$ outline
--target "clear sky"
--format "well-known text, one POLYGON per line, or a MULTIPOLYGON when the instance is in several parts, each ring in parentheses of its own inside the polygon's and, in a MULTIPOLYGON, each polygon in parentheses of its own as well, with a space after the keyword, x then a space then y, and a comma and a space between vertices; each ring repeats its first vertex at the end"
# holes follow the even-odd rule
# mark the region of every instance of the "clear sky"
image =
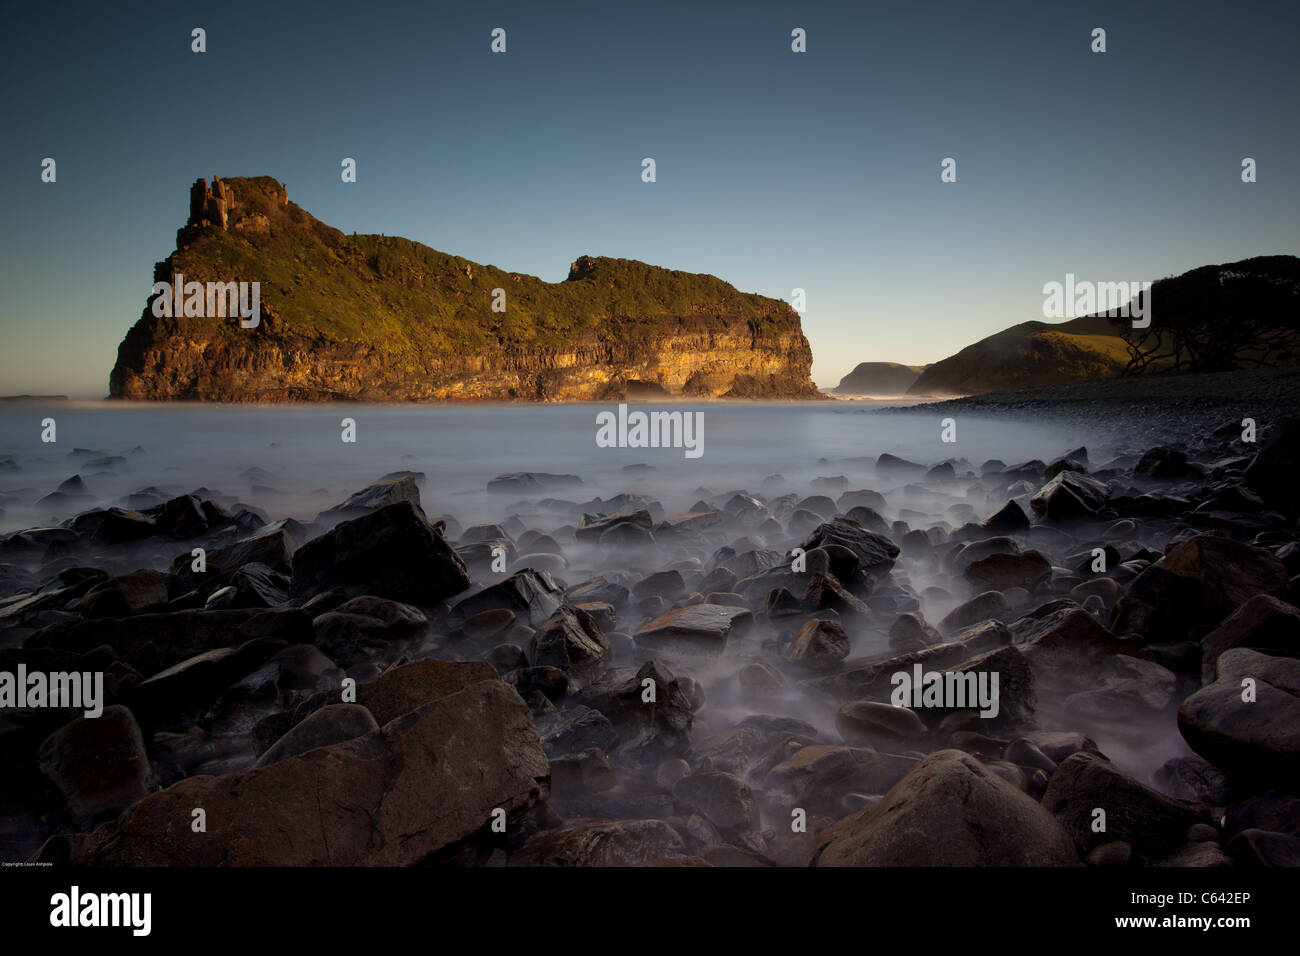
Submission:
POLYGON ((0 89, 5 131, 0 160, 0 391, 104 396, 119 340, 139 316, 152 284, 152 265, 170 254, 196 177, 270 175, 286 183, 291 200, 340 230, 401 235, 458 255, 558 282, 580 254, 618 256, 721 277, 741 289, 783 298, 804 287, 816 382, 831 386, 859 361, 933 362, 1005 326, 1042 316, 1042 285, 1070 273, 1100 281, 1155 279, 1199 266, 1265 254, 1300 253, 1300 2, 1235 2, 813 3, 599 2, 4 4, 0 48, 0 89), (1258 183, 1240 182, 1242 157, 1258 160, 1258 183), (340 182, 341 158, 357 159, 358 182, 340 182), (492 28, 507 29, 507 53, 489 52, 492 28), (207 30, 207 53, 191 53, 191 28, 207 30), (1106 28, 1107 53, 1090 52, 1092 28, 1106 28), (41 183, 42 158, 57 159, 57 183, 41 183), (939 181, 944 157, 957 159, 957 183, 939 181), (656 159, 657 183, 641 182, 641 158, 656 159), (790 51, 792 28, 807 30, 807 53, 790 51))

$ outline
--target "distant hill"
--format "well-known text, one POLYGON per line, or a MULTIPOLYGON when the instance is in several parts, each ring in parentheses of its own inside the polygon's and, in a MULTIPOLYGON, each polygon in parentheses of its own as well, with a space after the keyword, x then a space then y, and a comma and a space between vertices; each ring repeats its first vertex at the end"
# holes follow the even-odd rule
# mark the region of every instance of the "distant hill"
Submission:
POLYGON ((906 391, 913 395, 949 395, 1011 390, 1109 378, 1120 374, 1129 361, 1128 345, 1105 316, 1088 316, 1057 324, 1038 321, 1025 322, 988 337, 927 368, 906 391))
POLYGON ((1264 256, 1221 265, 1208 265, 1153 282, 1151 324, 1143 330, 1134 329, 1130 319, 1091 315, 1059 323, 1027 321, 986 338, 927 368, 908 389, 909 395, 934 396, 977 394, 1104 380, 1121 375, 1224 371, 1239 368, 1292 365, 1300 361, 1300 260, 1293 256, 1264 256))
POLYGON ((911 366, 890 362, 862 362, 842 378, 837 387, 831 390, 833 394, 846 395, 894 396, 904 394, 924 370, 926 366, 911 366))

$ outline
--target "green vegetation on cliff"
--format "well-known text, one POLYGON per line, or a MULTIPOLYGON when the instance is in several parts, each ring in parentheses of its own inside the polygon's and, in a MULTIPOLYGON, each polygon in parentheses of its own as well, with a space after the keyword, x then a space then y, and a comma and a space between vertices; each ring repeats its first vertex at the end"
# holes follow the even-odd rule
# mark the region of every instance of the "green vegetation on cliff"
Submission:
MULTIPOLYGON (((122 345, 111 383, 113 395, 140 398, 230 398, 234 373, 220 366, 178 365, 180 352, 198 338, 219 345, 204 352, 237 368, 258 366, 256 380, 237 389, 268 394, 286 388, 339 395, 337 383, 313 382, 312 359, 363 354, 410 379, 412 398, 439 397, 457 387, 453 379, 467 369, 498 368, 510 382, 481 382, 461 397, 515 397, 542 390, 516 380, 525 372, 554 372, 555 367, 596 362, 592 383, 650 378, 675 394, 693 374, 693 393, 816 397, 809 375, 811 355, 797 315, 786 301, 740 292, 715 276, 669 270, 626 259, 582 257, 572 264, 567 280, 555 283, 469 261, 396 236, 346 234, 321 222, 288 200, 284 186, 268 177, 199 181, 192 192, 189 222, 178 234, 177 250, 155 269, 155 281, 168 281, 179 272, 189 281, 259 281, 264 316, 254 336, 232 321, 190 318, 155 318, 148 307, 122 345), (725 352, 737 355, 728 389, 725 352), (155 370, 160 360, 175 364, 166 376, 155 370), (234 354, 242 349, 251 357, 242 364, 234 354), (287 357, 297 368, 277 370, 287 357), (653 355, 661 343, 672 355, 653 355)), ((404 398, 401 380, 390 375, 374 397, 404 398)), ((590 397, 577 384, 563 397, 590 397)), ((347 397, 368 397, 365 389, 353 388, 347 397)))

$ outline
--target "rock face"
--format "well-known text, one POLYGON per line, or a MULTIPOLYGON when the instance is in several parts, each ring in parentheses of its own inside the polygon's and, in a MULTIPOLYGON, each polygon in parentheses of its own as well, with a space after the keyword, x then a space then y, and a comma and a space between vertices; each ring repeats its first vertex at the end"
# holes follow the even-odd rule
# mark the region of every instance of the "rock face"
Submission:
POLYGON ((602 400, 640 394, 769 398, 818 398, 810 373, 812 355, 797 314, 786 302, 738 291, 715 277, 662 269, 630 260, 583 256, 573 263, 568 280, 556 284, 470 262, 397 237, 345 234, 320 222, 288 200, 285 186, 268 177, 199 180, 192 189, 188 224, 178 231, 176 252, 155 267, 154 281, 260 282, 260 324, 242 329, 238 319, 190 316, 156 317, 149 303, 122 343, 110 380, 110 395, 124 399, 238 401, 369 400, 602 400))
POLYGON ((410 865, 488 826, 495 807, 511 813, 525 810, 546 795, 549 766, 527 708, 514 691, 500 681, 481 681, 393 720, 381 728, 342 743, 317 748, 253 770, 221 777, 195 776, 133 805, 115 822, 84 837, 69 838, 69 862, 103 865, 225 865, 229 866, 410 865), (197 840, 189 825, 194 806, 206 809, 207 838, 197 840))
POLYGON ((1079 863, 1073 843, 1065 828, 1034 800, 961 751, 944 750, 925 758, 879 801, 823 830, 813 862, 819 866, 1073 866, 1079 863))

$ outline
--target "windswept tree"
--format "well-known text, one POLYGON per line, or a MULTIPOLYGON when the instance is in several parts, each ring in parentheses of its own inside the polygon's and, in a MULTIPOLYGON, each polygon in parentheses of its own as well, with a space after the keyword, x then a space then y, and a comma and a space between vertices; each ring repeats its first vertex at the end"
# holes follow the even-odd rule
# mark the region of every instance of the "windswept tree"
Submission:
POLYGON ((1133 328, 1131 318, 1110 318, 1129 347, 1130 359, 1124 374, 1163 372, 1214 372, 1240 368, 1300 364, 1300 260, 1292 256, 1267 256, 1216 266, 1204 266, 1179 276, 1156 281, 1150 290, 1149 327, 1133 328))

